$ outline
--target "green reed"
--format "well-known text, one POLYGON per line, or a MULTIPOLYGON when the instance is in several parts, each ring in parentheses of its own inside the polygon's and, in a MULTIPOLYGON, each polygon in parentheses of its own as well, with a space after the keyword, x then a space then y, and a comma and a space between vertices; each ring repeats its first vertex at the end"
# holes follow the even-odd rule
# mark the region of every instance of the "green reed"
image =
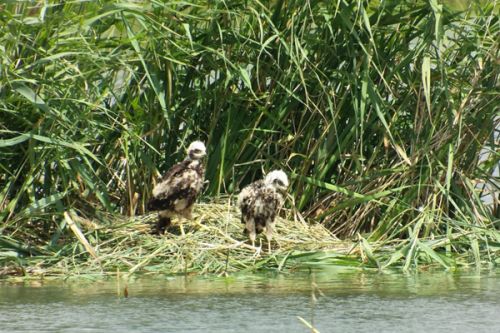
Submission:
POLYGON ((0 248, 21 255, 34 254, 30 244, 36 244, 39 252, 57 253, 68 241, 76 242, 62 214, 70 210, 83 217, 106 222, 108 213, 132 216, 143 213, 156 175, 183 157, 185 147, 193 139, 203 139, 208 145, 207 185, 204 198, 237 191, 272 168, 282 168, 291 175, 291 200, 287 204, 312 222, 320 222, 339 237, 353 237, 377 263, 383 247, 399 239, 390 259, 407 268, 423 256, 444 265, 451 254, 468 255, 473 263, 492 262, 499 248, 498 177, 492 172, 498 164, 499 48, 499 1, 472 2, 467 6, 446 7, 437 1, 275 1, 114 2, 92 3, 77 0, 70 3, 11 1, 0 6, 0 191, 0 248))

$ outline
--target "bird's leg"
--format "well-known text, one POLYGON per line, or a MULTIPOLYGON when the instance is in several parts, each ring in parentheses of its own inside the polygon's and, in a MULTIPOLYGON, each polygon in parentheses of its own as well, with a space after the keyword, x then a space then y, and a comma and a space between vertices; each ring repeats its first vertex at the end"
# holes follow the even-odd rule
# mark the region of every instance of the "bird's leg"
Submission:
POLYGON ((180 231, 182 236, 185 236, 185 231, 183 225, 184 222, 186 222, 182 220, 185 219, 189 221, 192 217, 192 206, 187 208, 182 209, 178 208, 180 209, 177 211, 177 216, 179 217, 178 222, 180 231))
POLYGON ((266 236, 268 244, 268 253, 271 253, 271 243, 273 232, 274 223, 270 223, 266 225, 266 236))
POLYGON ((183 211, 182 215, 185 219, 190 220, 192 219, 192 212, 193 206, 192 206, 188 208, 183 211))
POLYGON ((160 211, 158 215, 158 221, 156 227, 156 233, 160 234, 164 234, 165 230, 170 226, 171 222, 171 216, 169 212, 167 211, 160 211))
POLYGON ((246 222, 246 229, 248 233, 249 237, 253 247, 255 248, 256 232, 255 227, 255 223, 253 219, 251 218, 249 218, 246 222))
POLYGON ((260 255, 262 248, 262 238, 259 238, 259 246, 256 250, 255 257, 261 256, 260 255))
POLYGON ((250 232, 249 235, 250 241, 251 239, 252 247, 255 248, 256 233, 254 232, 250 232))
POLYGON ((255 246, 255 239, 253 240, 252 245, 254 248, 255 252, 252 257, 254 258, 259 257, 260 257, 260 255, 262 247, 262 240, 263 239, 259 238, 259 247, 255 246))
MULTIPOLYGON (((185 218, 191 221, 193 220, 192 212, 193 210, 193 205, 185 210, 184 217, 185 218)), ((202 228, 203 226, 200 221, 201 220, 201 216, 200 218, 194 219, 194 223, 198 228, 202 228)))

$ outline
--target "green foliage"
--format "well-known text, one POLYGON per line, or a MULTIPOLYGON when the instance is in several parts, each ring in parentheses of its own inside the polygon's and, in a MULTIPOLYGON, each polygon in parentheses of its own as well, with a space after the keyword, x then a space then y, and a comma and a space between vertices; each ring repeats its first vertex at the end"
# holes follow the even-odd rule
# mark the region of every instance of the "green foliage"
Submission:
POLYGON ((281 0, 258 2, 243 1, 145 2, 56 2, 10 1, 0 6, 0 216, 4 237, 46 242, 52 247, 63 241, 65 225, 62 213, 72 208, 83 216, 96 217, 103 211, 132 215, 143 213, 157 170, 163 171, 183 157, 186 145, 193 139, 206 140, 209 151, 206 196, 237 192, 241 187, 272 168, 282 168, 292 175, 291 192, 297 208, 310 218, 320 221, 338 235, 349 236, 368 231, 366 241, 408 238, 412 245, 402 255, 413 258, 423 253, 437 260, 439 255, 421 240, 445 235, 450 241, 442 247, 449 252, 469 251, 476 262, 489 242, 498 242, 498 211, 482 199, 490 191, 498 194, 498 179, 492 171, 498 165, 499 53, 499 1, 475 2, 457 12, 435 1, 315 1, 281 0), (475 234, 474 243, 454 243, 454 234, 475 234))

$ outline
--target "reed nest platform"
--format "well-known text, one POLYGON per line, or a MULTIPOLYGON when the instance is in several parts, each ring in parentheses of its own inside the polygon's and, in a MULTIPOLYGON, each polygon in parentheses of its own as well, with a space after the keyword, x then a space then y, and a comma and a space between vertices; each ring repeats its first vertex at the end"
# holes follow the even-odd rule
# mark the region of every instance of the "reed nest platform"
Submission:
POLYGON ((278 217, 270 254, 267 250, 267 243, 264 235, 260 235, 257 241, 257 247, 252 247, 243 232, 243 225, 240 221, 240 214, 234 204, 211 202, 197 204, 191 221, 175 218, 168 232, 163 235, 155 235, 151 233, 157 218, 156 213, 131 218, 114 216, 105 223, 83 219, 73 214, 65 214, 69 227, 73 232, 69 234, 71 253, 33 257, 28 259, 22 273, 29 276, 49 276, 97 275, 167 274, 225 274, 243 271, 270 270, 291 270, 321 262, 345 260, 352 244, 339 240, 320 224, 307 224, 300 216, 289 211, 281 215, 292 218, 278 217), (184 234, 180 232, 180 222, 183 226, 184 234))

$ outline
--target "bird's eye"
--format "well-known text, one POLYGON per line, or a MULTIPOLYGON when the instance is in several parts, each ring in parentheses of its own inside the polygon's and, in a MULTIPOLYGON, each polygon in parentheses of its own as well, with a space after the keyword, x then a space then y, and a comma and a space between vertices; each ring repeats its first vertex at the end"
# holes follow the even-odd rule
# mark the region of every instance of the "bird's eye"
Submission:
POLYGON ((196 153, 200 153, 202 151, 199 149, 194 149, 193 151, 196 153))
POLYGON ((284 185, 282 181, 278 179, 276 179, 273 181, 276 185, 277 184, 281 186, 283 186, 284 185))

